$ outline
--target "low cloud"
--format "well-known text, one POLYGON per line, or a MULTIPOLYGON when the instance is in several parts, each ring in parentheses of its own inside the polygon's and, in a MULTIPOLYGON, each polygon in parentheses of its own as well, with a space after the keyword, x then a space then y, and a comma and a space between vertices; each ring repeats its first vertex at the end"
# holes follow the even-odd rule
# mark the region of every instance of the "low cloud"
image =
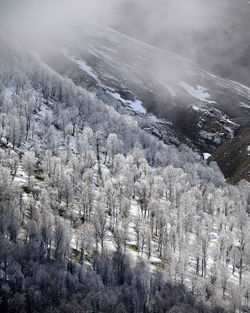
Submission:
POLYGON ((248 30, 241 34, 241 25, 237 20, 245 22, 242 16, 249 6, 242 0, 161 0, 80 0, 2 0, 0 4, 0 20, 1 32, 18 40, 33 45, 41 45, 45 48, 48 41, 48 37, 52 37, 59 32, 63 32, 65 27, 69 24, 76 24, 87 19, 113 27, 131 36, 167 50, 171 50, 189 58, 212 70, 219 68, 220 72, 226 76, 244 73, 237 66, 232 70, 230 64, 239 64, 247 61, 244 52, 249 49, 248 38, 243 39, 248 30), (237 54, 241 61, 235 59, 237 54))

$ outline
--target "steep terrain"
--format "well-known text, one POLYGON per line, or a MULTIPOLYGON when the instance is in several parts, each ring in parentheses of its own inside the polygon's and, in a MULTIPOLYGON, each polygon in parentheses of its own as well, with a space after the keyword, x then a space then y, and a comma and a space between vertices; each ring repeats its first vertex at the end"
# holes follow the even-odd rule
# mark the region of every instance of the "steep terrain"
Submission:
POLYGON ((168 51, 173 51, 194 61, 202 67, 219 75, 242 83, 250 87, 250 79, 249 75, 250 67, 250 60, 249 56, 250 48, 250 21, 249 17, 250 11, 250 3, 246 0, 212 0, 205 2, 202 0, 189 0, 191 1, 177 0, 174 2, 170 0, 161 1, 157 0, 153 3, 149 1, 137 1, 125 0, 120 7, 121 14, 115 23, 110 23, 114 27, 123 33, 168 51))
POLYGON ((234 138, 233 138, 217 149, 217 150, 213 156, 213 158, 223 170, 225 177, 231 181, 232 183, 236 183, 242 179, 249 180, 250 170, 249 163, 250 165, 250 128, 249 123, 239 128, 236 132, 234 138))
POLYGON ((181 143, 187 143, 194 149, 204 151, 232 138, 233 128, 236 136, 239 122, 229 115, 238 113, 237 106, 231 113, 221 110, 230 100, 241 108, 248 108, 248 89, 235 83, 223 80, 201 70, 189 61, 139 43, 111 30, 88 23, 80 28, 75 27, 52 40, 49 49, 42 50, 1 39, 0 60, 0 311, 6 313, 32 312, 47 313, 71 312, 122 313, 224 312, 247 311, 249 307, 250 243, 250 185, 245 180, 234 186, 228 184, 215 162, 208 164, 199 154, 181 143), (201 122, 211 123, 214 128, 208 130, 201 122), (160 79, 163 83, 162 91, 157 88, 160 79), (164 58, 168 72, 161 66, 164 58), (191 125, 197 129, 193 136, 191 125))
MULTIPOLYGON (((238 83, 224 79, 203 70, 195 64, 172 53, 168 53, 125 36, 111 29, 88 22, 80 26, 73 26, 54 40, 48 58, 48 52, 43 58, 48 64, 61 74, 70 77, 76 84, 96 93, 98 97, 106 103, 111 104, 121 113, 133 115, 139 121, 142 127, 153 133, 164 141, 176 144, 185 143, 201 153, 210 153, 219 164, 226 177, 237 183, 242 178, 249 180, 249 161, 247 157, 239 159, 237 154, 230 155, 231 140, 240 136, 247 142, 249 134, 247 127, 250 122, 250 89, 238 83), (245 170, 237 170, 232 164, 236 162, 240 163, 239 167, 245 170), (223 151, 223 162, 219 161, 222 157, 220 151, 223 151)), ((243 154, 246 154, 246 146, 242 146, 243 154)))

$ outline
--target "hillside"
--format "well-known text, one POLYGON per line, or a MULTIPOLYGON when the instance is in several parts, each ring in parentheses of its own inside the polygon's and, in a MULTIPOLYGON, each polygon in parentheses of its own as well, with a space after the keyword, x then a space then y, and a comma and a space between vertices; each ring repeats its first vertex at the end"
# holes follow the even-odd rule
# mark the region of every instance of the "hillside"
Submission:
POLYGON ((250 275, 250 187, 246 179, 235 185, 229 184, 215 162, 207 162, 201 153, 215 153, 240 136, 246 138, 240 149, 249 149, 246 144, 249 129, 243 128, 249 116, 249 89, 236 83, 220 78, 201 69, 195 64, 178 56, 141 43, 102 26, 88 22, 52 35, 45 46, 33 46, 1 37, 0 48, 0 311, 4 313, 61 313, 65 312, 126 313, 201 312, 216 313, 249 311, 250 275))
MULTIPOLYGON (((79 27, 73 27, 53 42, 49 55, 44 58, 49 65, 61 74, 69 77, 78 85, 83 86, 92 92, 96 93, 99 99, 114 106, 116 110, 125 109, 128 115, 134 114, 143 127, 148 129, 166 142, 177 144, 184 143, 202 154, 206 153, 215 154, 218 147, 223 147, 225 159, 229 154, 230 144, 228 144, 234 137, 236 131, 242 136, 248 136, 248 131, 240 132, 250 123, 250 89, 236 82, 224 79, 203 70, 195 64, 185 59, 129 38, 110 29, 94 24, 86 23, 79 27)), ((249 180, 249 163, 243 160, 242 166, 248 170, 239 173, 225 168, 226 158, 225 162, 218 162, 223 173, 233 181, 237 182, 243 178, 249 180)))

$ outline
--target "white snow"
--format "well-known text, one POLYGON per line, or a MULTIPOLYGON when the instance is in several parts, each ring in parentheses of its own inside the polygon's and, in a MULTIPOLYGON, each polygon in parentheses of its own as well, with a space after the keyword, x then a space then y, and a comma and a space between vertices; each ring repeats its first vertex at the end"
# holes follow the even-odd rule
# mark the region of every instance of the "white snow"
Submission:
POLYGON ((140 100, 130 101, 132 100, 127 100, 121 97, 122 96, 118 93, 114 93, 110 91, 107 91, 107 93, 116 99, 120 101, 125 104, 128 104, 134 111, 138 113, 145 114, 147 113, 147 110, 142 106, 142 102, 140 100))
POLYGON ((151 114, 149 117, 152 122, 158 123, 162 123, 162 120, 156 117, 155 115, 151 114))
POLYGON ((146 109, 142 106, 142 102, 138 100, 137 100, 134 102, 130 101, 130 105, 133 110, 139 113, 145 114, 147 113, 146 109))
POLYGON ((77 138, 75 136, 71 136, 70 139, 70 149, 75 152, 76 152, 77 148, 76 150, 77 146, 77 138))
POLYGON ((105 58, 112 62, 114 62, 114 61, 111 56, 110 56, 106 53, 104 51, 100 50, 105 48, 101 46, 100 49, 97 49, 93 46, 91 45, 89 45, 90 50, 91 54, 92 54, 98 58, 105 58))
POLYGON ((247 148, 248 156, 250 156, 250 144, 247 148))
POLYGON ((229 134, 232 139, 234 137, 234 133, 233 129, 232 129, 229 127, 225 125, 223 127, 229 134))
POLYGON ((116 99, 120 101, 125 104, 129 102, 128 101, 122 98, 120 94, 111 92, 112 91, 107 91, 107 93, 116 99))
POLYGON ((47 117, 52 120, 53 115, 53 111, 50 109, 49 108, 49 107, 43 104, 42 104, 40 108, 40 110, 38 114, 38 115, 42 117, 42 119, 46 119, 44 118, 47 117))
POLYGON ((221 142, 221 138, 219 134, 215 133, 207 132, 203 130, 200 131, 200 136, 204 139, 211 140, 215 143, 220 144, 221 142))
POLYGON ((4 91, 4 95, 9 98, 12 96, 15 91, 15 87, 11 86, 7 87, 6 87, 4 91))
POLYGON ((109 48, 110 47, 103 46, 103 49, 108 51, 116 53, 116 50, 109 48))
POLYGON ((208 103, 215 103, 215 101, 208 100, 210 99, 210 94, 207 92, 205 87, 199 85, 195 88, 188 84, 182 81, 180 81, 179 85, 186 90, 188 94, 195 98, 208 103))
POLYGON ((23 166, 19 166, 16 174, 14 178, 14 182, 21 184, 19 185, 24 185, 26 184, 28 180, 28 176, 22 167, 23 166))
POLYGON ((79 68, 84 71, 90 76, 96 80, 98 81, 98 78, 96 74, 93 70, 85 61, 81 59, 78 59, 74 56, 70 55, 66 49, 62 48, 60 50, 65 57, 66 57, 78 65, 79 68))
POLYGON ((190 105, 190 108, 191 106, 193 110, 200 112, 207 112, 207 110, 204 110, 206 109, 200 107, 197 105, 190 105))
POLYGON ((228 80, 239 86, 249 93, 250 93, 250 88, 249 87, 242 84, 238 82, 232 80, 228 80))
POLYGON ((211 156, 211 154, 209 153, 203 153, 204 160, 208 160, 211 156))
POLYGON ((242 103, 241 106, 242 107, 249 109, 250 109, 250 104, 248 104, 242 103))
POLYGON ((81 60, 78 60, 73 57, 72 56, 72 60, 76 62, 74 63, 77 63, 80 69, 84 71, 90 76, 97 80, 98 80, 98 78, 96 74, 94 72, 91 67, 86 64, 85 61, 81 60))

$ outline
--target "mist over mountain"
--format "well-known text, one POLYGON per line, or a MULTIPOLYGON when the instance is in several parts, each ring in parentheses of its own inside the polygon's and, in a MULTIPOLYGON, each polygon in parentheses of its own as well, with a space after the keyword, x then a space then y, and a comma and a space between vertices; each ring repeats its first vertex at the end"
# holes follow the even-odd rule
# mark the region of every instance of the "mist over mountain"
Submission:
POLYGON ((165 1, 159 0, 155 1, 141 0, 111 0, 105 3, 99 0, 88 1, 74 0, 70 2, 62 0, 42 1, 44 2, 25 0, 2 0, 1 5, 1 24, 12 30, 19 36, 29 33, 28 38, 36 37, 33 32, 43 34, 54 29, 59 29, 69 23, 88 19, 114 28, 132 37, 186 57, 192 60, 208 70, 230 79, 238 81, 249 86, 250 85, 249 74, 250 65, 249 60, 250 43, 249 26, 250 3, 245 0, 223 0, 219 1, 187 0, 165 1))
POLYGON ((132 1, 121 2, 119 19, 112 25, 122 32, 139 39, 147 42, 164 49, 172 51, 191 59, 203 67, 224 77, 236 80, 249 86, 250 84, 249 74, 250 66, 249 62, 250 44, 250 36, 249 32, 250 24, 249 20, 250 8, 249 2, 244 0, 229 0, 213 1, 193 0, 183 1, 179 0, 175 1, 132 1))
POLYGON ((140 0, 44 0, 1 0, 0 5, 0 313, 241 313, 250 311, 250 89, 247 85, 249 70, 249 3, 245 1, 160 0, 156 1, 140 0))

